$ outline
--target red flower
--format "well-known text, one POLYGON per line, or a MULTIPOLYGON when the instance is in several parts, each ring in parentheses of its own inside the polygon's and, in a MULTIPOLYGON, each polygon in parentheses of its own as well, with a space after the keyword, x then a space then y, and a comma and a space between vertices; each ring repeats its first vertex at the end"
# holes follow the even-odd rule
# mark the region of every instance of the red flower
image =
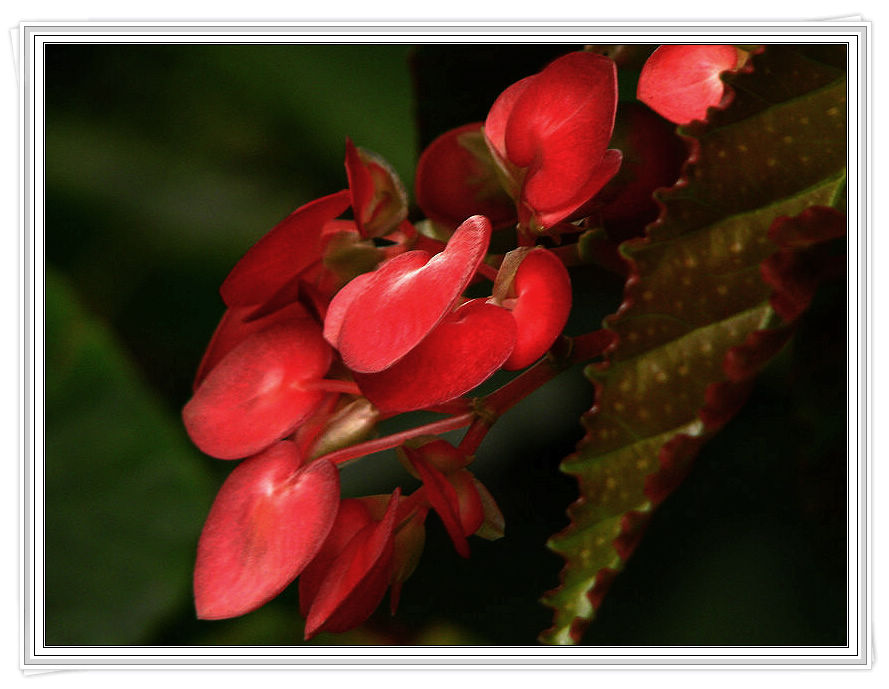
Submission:
POLYGON ((355 147, 351 140, 346 138, 346 167, 355 219, 359 231, 363 237, 372 237, 383 236, 394 230, 407 216, 407 194, 398 176, 385 160, 371 151, 355 147))
POLYGON ((637 98, 664 117, 677 124, 687 124, 695 120, 706 120, 708 108, 722 105, 726 87, 721 78, 722 72, 734 70, 740 66, 748 54, 729 45, 664 45, 655 50, 643 67, 637 86, 637 98))
POLYGON ((485 122, 485 137, 511 186, 509 190, 518 203, 519 223, 535 231, 550 228, 573 213, 593 197, 618 170, 621 160, 620 151, 607 149, 614 124, 617 100, 616 66, 608 58, 588 52, 576 52, 557 59, 538 74, 521 80, 504 91, 494 103, 485 122))
POLYGON ((320 326, 309 318, 292 318, 285 320, 272 319, 268 326, 252 334, 226 354, 205 377, 183 410, 183 419, 188 433, 194 443, 205 453, 221 459, 235 459, 253 455, 293 432, 299 424, 310 416, 324 398, 324 391, 318 384, 328 371, 332 358, 332 351, 322 337, 320 326))
POLYGON ((551 252, 541 247, 524 247, 508 253, 502 264, 495 283, 492 301, 509 309, 517 325, 517 337, 515 347, 502 367, 507 370, 516 370, 526 367, 544 355, 562 331, 567 321, 571 307, 572 298, 570 278, 564 264, 551 252))
POLYGON ((320 551, 333 525, 339 503, 339 473, 330 462, 320 461, 301 466, 299 454, 293 442, 285 441, 274 445, 261 454, 244 461, 230 475, 217 495, 200 537, 194 575, 195 606, 201 619, 220 619, 241 615, 256 609, 276 596, 299 575, 320 551))
POLYGON ((310 638, 320 631, 340 632, 353 628, 366 620, 381 601, 389 585, 393 570, 394 539, 400 492, 397 488, 389 500, 384 514, 378 519, 373 518, 370 500, 343 500, 329 536, 314 561, 306 569, 300 581, 300 610, 306 619, 305 638, 310 638))
POLYGON ((341 290, 332 301, 326 317, 324 332, 326 339, 337 348, 345 364, 351 369, 362 392, 378 407, 387 411, 409 411, 448 401, 470 390, 488 378, 509 357, 515 342, 515 322, 505 310, 480 300, 470 301, 455 309, 463 291, 474 275, 487 250, 491 227, 486 217, 474 216, 460 226, 442 252, 432 257, 424 251, 407 252, 384 263, 375 271, 358 277, 341 290))
POLYGON ((481 122, 462 126, 447 132, 434 140, 423 152, 418 163, 415 186, 418 205, 430 219, 450 229, 455 228, 472 215, 483 215, 490 219, 494 229, 516 223, 515 204, 502 187, 493 158, 485 143, 481 122))

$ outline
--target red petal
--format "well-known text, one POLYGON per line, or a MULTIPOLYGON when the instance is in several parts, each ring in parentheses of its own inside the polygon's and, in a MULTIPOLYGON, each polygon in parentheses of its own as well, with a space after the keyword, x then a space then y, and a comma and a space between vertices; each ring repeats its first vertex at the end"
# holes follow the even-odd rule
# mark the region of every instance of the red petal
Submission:
POLYGON ((220 619, 242 615, 259 607, 279 594, 317 554, 333 524, 339 501, 338 470, 327 461, 315 462, 300 468, 300 458, 293 443, 284 441, 243 462, 230 474, 217 495, 200 537, 194 575, 195 606, 200 619, 220 619))
POLYGON ((347 137, 345 165, 350 187, 355 221, 363 238, 386 235, 407 217, 407 195, 399 177, 387 162, 375 153, 355 147, 351 140, 347 137))
MULTIPOLYGON (((539 229, 548 229, 576 213, 579 208, 591 200, 618 172, 622 163, 622 152, 615 149, 608 149, 605 153, 599 166, 593 170, 585 183, 579 187, 574 195, 560 205, 545 208, 543 194, 535 206, 532 197, 523 191, 522 203, 519 209, 520 219, 523 223, 533 222, 539 229)), ((549 183, 554 181, 558 187, 558 178, 549 178, 535 177, 534 179, 549 183)))
POLYGON ((183 418, 189 436, 203 452, 220 459, 236 459, 252 455, 292 432, 301 422, 311 414, 324 397, 324 391, 303 389, 302 384, 319 379, 326 373, 332 358, 331 350, 322 337, 320 329, 311 319, 299 319, 270 326, 252 335, 228 353, 210 372, 183 410, 183 418))
POLYGON ((308 312, 298 303, 294 303, 265 317, 253 320, 247 320, 254 307, 234 307, 227 309, 219 323, 209 343, 198 369, 193 386, 194 391, 213 367, 230 351, 249 336, 273 324, 296 318, 309 318, 308 312))
POLYGON ((502 367, 507 370, 516 370, 526 367, 541 357, 550 347, 564 328, 571 308, 572 298, 570 278, 564 265, 552 252, 538 247, 529 251, 521 262, 509 291, 515 300, 511 312, 516 322, 517 330, 516 344, 512 353, 502 367))
POLYGON ((423 482, 426 497, 432 507, 440 517, 451 539, 458 554, 465 558, 469 557, 470 551, 465 532, 459 517, 459 499, 456 491, 443 474, 434 468, 415 451, 405 446, 405 452, 423 482))
POLYGON ((724 95, 724 85, 720 77, 721 73, 735 69, 738 63, 738 51, 731 45, 663 45, 653 52, 642 69, 637 88, 637 98, 664 117, 677 124, 687 124, 695 120, 706 120, 707 108, 719 105, 724 95))
POLYGON ((484 124, 484 134, 490 145, 503 161, 507 160, 506 133, 509 119, 517 100, 538 76, 532 75, 513 84, 503 91, 491 107, 484 124))
POLYGON ((418 163, 416 178, 417 203, 429 218, 450 228, 456 227, 468 217, 478 214, 488 217, 496 229, 516 222, 515 204, 501 187, 491 155, 485 146, 480 123, 473 123, 450 131, 438 137, 425 149, 418 163))
POLYGON ((404 358, 390 368, 377 374, 355 374, 355 379, 362 391, 373 404, 383 411, 409 411, 447 402, 475 388, 501 367, 513 350, 516 338, 516 323, 506 309, 473 299, 453 312, 404 358))
POLYGON ((516 166, 528 169, 522 191, 522 202, 538 213, 558 214, 558 218, 548 217, 544 223, 547 227, 562 219, 590 198, 616 171, 614 153, 603 167, 603 158, 613 130, 617 101, 616 67, 610 59, 589 52, 576 52, 558 59, 545 68, 523 91, 515 101, 506 126, 505 142, 508 159, 516 166))
POLYGON ((395 520, 400 493, 396 488, 382 521, 368 525, 355 535, 332 564, 312 603, 306 620, 305 635, 307 639, 322 630, 334 632, 344 631, 358 625, 367 619, 382 599, 391 577, 395 520))
POLYGON ((390 367, 418 345, 452 308, 461 293, 472 278, 487 249, 491 232, 490 222, 482 216, 475 216, 465 221, 450 239, 444 251, 429 259, 425 252, 411 251, 389 260, 373 273, 373 279, 367 279, 361 291, 347 285, 333 300, 329 311, 343 314, 336 343, 345 364, 355 372, 374 373, 390 367), (341 298, 349 302, 345 308, 337 303, 341 298))
POLYGON ((299 208, 277 225, 250 248, 229 274, 220 288, 220 293, 227 306, 260 304, 269 299, 302 271, 321 257, 321 231, 324 224, 344 212, 349 205, 350 195, 348 189, 316 200, 299 208))
POLYGON ((481 527, 484 520, 484 509, 480 495, 475 486, 475 482, 472 473, 467 470, 463 470, 447 476, 448 480, 455 489, 457 500, 457 510, 464 535, 468 537, 473 534, 481 527))
POLYGON ((360 499, 346 499, 341 501, 334 523, 322 547, 316 556, 305 569, 300 577, 299 586, 300 614, 305 618, 333 563, 359 532, 374 521, 368 509, 360 499))

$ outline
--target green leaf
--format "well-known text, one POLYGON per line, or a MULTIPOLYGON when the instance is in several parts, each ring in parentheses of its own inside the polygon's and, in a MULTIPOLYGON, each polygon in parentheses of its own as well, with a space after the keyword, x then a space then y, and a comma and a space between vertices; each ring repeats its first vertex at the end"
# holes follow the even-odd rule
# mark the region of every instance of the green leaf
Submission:
POLYGON ((191 449, 178 421, 154 397, 106 327, 83 310, 69 286, 49 268, 46 276, 45 497, 45 642, 49 645, 143 644, 177 611, 190 605, 192 564, 199 530, 212 498, 212 484, 204 465, 207 460, 191 449))
MULTIPOLYGON (((648 227, 647 238, 622 244, 622 253, 632 266, 620 311, 605 322, 620 338, 604 365, 586 369, 597 390, 596 405, 583 420, 587 432, 576 453, 565 460, 561 469, 577 478, 581 497, 567 510, 572 523, 549 541, 549 547, 566 559, 560 586, 543 599, 555 611, 553 626, 540 636, 545 643, 576 644, 611 582, 638 541, 651 510, 680 482, 699 448, 742 405, 752 377, 780 348, 790 333, 769 303, 774 290, 789 287, 774 276, 768 283, 760 273, 761 264, 780 248, 772 239, 786 216, 798 216, 810 207, 829 205, 844 185, 845 145, 845 74, 836 65, 833 47, 800 51, 790 47, 772 47, 754 59, 753 70, 730 78, 735 95, 730 108, 710 112, 710 121, 679 130, 690 139, 690 159, 680 183, 659 197, 666 208, 658 222, 648 227)), ((814 219, 837 229, 837 218, 819 215, 814 219)), ((811 281, 804 280, 801 299, 810 295, 811 281)), ((807 226, 811 212, 791 226, 807 226)))

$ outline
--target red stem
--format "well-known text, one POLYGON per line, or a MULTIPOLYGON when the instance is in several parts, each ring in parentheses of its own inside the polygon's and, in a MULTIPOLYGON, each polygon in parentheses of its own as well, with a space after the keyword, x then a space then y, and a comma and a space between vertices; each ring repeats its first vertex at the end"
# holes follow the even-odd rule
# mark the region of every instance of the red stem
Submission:
POLYGON ((472 412, 444 419, 411 429, 365 442, 329 453, 318 458, 329 461, 335 464, 341 464, 365 455, 397 447, 412 438, 424 435, 436 435, 467 426, 472 422, 475 416, 472 412))

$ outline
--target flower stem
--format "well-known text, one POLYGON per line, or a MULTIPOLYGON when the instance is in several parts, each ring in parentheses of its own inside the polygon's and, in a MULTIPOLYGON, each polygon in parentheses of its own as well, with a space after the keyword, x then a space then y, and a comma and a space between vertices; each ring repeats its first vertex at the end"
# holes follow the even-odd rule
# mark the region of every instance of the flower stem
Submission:
POLYGON ((436 435, 461 428, 470 425, 475 417, 474 413, 468 413, 444 419, 411 429, 365 442, 329 453, 317 459, 330 461, 335 464, 341 464, 369 454, 397 447, 412 438, 424 435, 436 435))

